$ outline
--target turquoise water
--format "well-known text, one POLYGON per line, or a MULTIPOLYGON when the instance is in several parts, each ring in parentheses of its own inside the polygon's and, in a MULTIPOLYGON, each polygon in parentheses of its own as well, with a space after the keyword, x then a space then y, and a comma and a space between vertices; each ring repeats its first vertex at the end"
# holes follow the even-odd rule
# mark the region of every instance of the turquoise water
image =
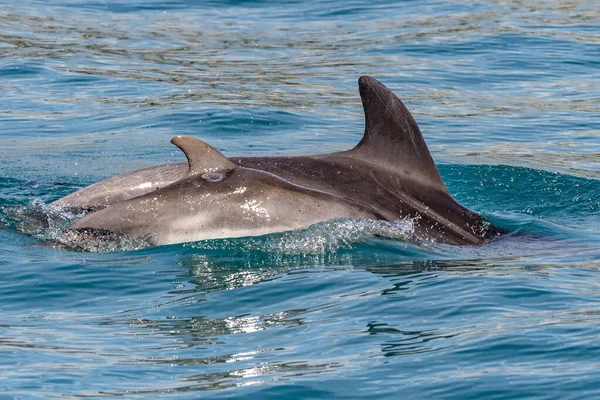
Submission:
POLYGON ((600 9, 594 1, 407 2, 183 1, 26 1, 0 6, 0 377, 0 398, 322 398, 578 399, 600 397, 600 47, 600 9), (52 246, 52 241, 74 217, 45 204, 77 189, 122 172, 184 159, 168 140, 175 135, 196 135, 229 155, 309 154, 350 148, 362 137, 363 119, 356 81, 360 75, 372 75, 392 89, 413 112, 449 189, 459 202, 517 233, 480 247, 417 246, 401 237, 381 238, 379 226, 335 221, 294 232, 255 238, 213 241, 129 251, 79 252, 52 246))

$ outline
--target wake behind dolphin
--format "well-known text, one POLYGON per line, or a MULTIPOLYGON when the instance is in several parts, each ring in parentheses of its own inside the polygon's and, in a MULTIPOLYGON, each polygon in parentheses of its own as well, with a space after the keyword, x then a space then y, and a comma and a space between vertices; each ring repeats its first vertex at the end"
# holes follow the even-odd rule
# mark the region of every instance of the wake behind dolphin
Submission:
POLYGON ((287 157, 233 157, 229 159, 207 144, 193 137, 175 137, 171 141, 184 152, 188 162, 162 165, 120 175, 87 187, 58 200, 54 204, 65 208, 96 210, 74 224, 66 234, 93 236, 125 235, 159 245, 220 238, 252 236, 305 228, 315 223, 338 218, 356 218, 391 221, 414 218, 414 233, 421 238, 447 244, 478 245, 504 231, 457 203, 451 196, 441 178, 414 118, 400 100, 385 86, 373 78, 364 76, 359 79, 359 89, 365 113, 365 130, 363 138, 353 149, 329 154, 287 157))

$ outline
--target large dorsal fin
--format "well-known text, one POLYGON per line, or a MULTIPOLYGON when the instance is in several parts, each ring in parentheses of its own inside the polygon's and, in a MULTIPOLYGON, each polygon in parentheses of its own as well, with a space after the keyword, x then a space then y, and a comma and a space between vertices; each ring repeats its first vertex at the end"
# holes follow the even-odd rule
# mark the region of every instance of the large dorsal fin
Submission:
POLYGON ((211 146, 196 138, 187 136, 176 136, 170 141, 183 151, 188 161, 189 169, 187 175, 203 174, 208 172, 229 171, 238 167, 230 161, 222 154, 211 146))
POLYGON ((365 130, 363 138, 356 147, 346 153, 350 156, 364 158, 379 164, 384 164, 399 172, 421 181, 425 180, 431 185, 443 190, 447 191, 432 158, 417 124, 409 111, 394 93, 376 79, 363 75, 359 80, 359 90, 365 112, 365 130))

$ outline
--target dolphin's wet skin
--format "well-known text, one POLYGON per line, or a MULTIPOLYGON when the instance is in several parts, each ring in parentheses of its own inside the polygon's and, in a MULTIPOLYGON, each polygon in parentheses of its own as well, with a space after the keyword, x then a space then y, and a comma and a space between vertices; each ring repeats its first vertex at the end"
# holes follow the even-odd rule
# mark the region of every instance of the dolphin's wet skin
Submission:
POLYGON ((362 140, 352 149, 328 154, 288 157, 233 157, 228 159, 211 146, 193 137, 175 137, 171 141, 184 152, 188 162, 162 165, 120 175, 79 190, 56 201, 54 205, 69 209, 94 211, 75 223, 63 236, 63 241, 105 240, 122 235, 146 241, 153 246, 212 239, 254 236, 306 228, 316 223, 339 218, 353 218, 390 221, 413 219, 415 235, 419 238, 445 244, 478 245, 505 232, 480 216, 457 203, 450 194, 441 178, 414 118, 394 93, 377 80, 364 76, 359 79, 359 90, 365 112, 365 131, 362 140))

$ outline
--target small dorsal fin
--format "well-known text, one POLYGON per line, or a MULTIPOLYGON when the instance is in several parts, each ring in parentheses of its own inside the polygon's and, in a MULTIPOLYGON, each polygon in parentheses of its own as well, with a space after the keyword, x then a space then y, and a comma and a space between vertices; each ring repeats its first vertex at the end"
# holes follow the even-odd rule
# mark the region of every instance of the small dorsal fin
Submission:
POLYGON ((196 138, 187 136, 177 136, 171 139, 171 142, 183 151, 188 161, 189 168, 188 175, 203 174, 207 172, 228 171, 235 169, 237 166, 230 161, 221 153, 211 146, 196 138))
POLYGON ((428 149, 418 126, 410 112, 393 92, 377 80, 367 76, 361 76, 358 82, 365 115, 365 130, 363 138, 356 147, 346 153, 354 157, 366 158, 379 164, 384 164, 415 179, 424 180, 442 190, 447 191, 428 149))

